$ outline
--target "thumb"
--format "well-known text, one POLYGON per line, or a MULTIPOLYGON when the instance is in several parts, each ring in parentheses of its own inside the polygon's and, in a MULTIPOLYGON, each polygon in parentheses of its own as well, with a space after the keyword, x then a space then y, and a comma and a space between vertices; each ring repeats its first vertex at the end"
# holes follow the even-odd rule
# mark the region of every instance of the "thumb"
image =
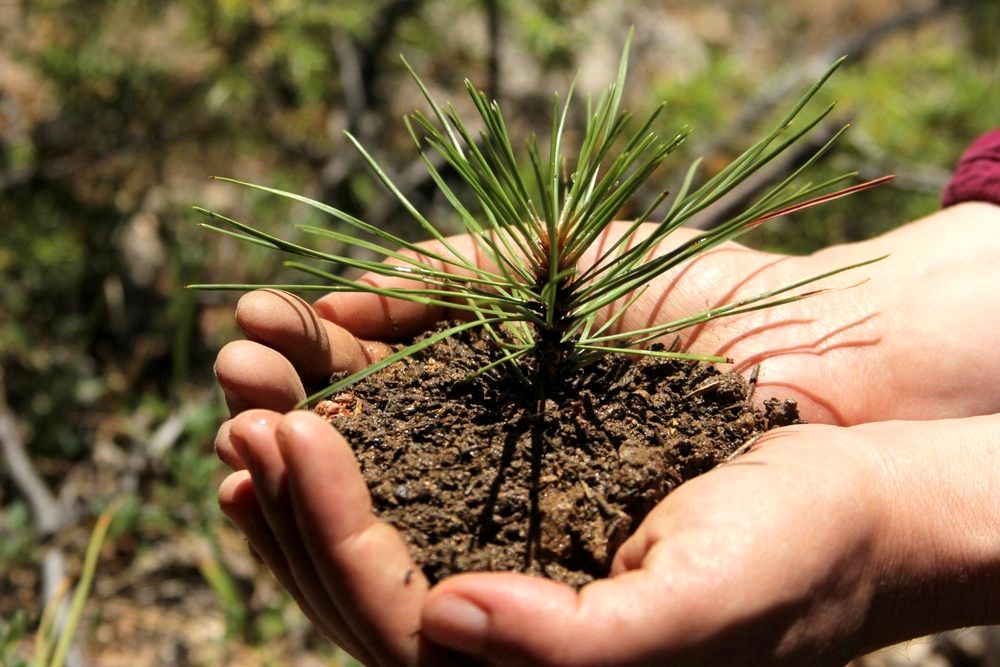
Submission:
POLYGON ((636 570, 587 585, 578 593, 569 587, 546 579, 508 573, 483 573, 460 575, 444 581, 430 591, 422 609, 422 635, 431 642, 451 649, 489 665, 628 665, 663 659, 662 649, 689 629, 684 628, 687 611, 667 602, 672 587, 669 575, 662 574, 655 580, 646 570, 636 570))

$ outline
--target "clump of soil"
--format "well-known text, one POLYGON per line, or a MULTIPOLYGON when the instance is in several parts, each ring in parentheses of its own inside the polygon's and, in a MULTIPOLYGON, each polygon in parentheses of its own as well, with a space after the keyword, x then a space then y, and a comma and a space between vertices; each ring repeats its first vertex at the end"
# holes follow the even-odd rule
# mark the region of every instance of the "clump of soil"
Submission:
POLYGON ((446 339, 407 360, 391 365, 316 408, 352 443, 371 491, 376 513, 401 531, 415 559, 432 582, 462 571, 507 570, 539 574, 576 586, 607 575, 616 549, 659 501, 682 482, 709 470, 762 431, 798 420, 795 401, 770 401, 762 414, 750 405, 747 384, 740 375, 721 373, 712 365, 649 357, 610 355, 567 381, 557 394, 540 403, 513 375, 499 370, 468 379, 472 373, 495 358, 494 347, 484 333, 473 331, 446 339))

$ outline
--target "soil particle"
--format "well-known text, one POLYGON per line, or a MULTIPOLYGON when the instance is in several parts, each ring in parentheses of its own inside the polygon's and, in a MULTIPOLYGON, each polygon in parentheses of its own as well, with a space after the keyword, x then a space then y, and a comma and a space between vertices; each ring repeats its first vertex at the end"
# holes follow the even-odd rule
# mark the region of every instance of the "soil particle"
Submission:
POLYGON ((415 559, 432 582, 462 571, 513 570, 546 576, 576 586, 607 575, 615 551, 662 498, 684 481, 711 469, 750 439, 771 428, 797 422, 795 401, 768 400, 762 414, 749 403, 746 382, 738 375, 720 373, 713 365, 612 354, 567 380, 560 390, 542 402, 510 374, 497 371, 468 377, 496 357, 489 340, 473 331, 439 342, 411 358, 391 365, 315 408, 352 443, 371 491, 376 514, 401 531, 415 559))

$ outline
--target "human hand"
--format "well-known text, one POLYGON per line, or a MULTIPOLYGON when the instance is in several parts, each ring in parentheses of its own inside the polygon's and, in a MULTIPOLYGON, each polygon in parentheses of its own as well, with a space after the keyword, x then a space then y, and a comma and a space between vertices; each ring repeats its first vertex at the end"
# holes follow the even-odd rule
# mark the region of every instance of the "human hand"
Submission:
POLYGON ((750 453, 682 485, 657 506, 615 556, 610 576, 576 591, 548 580, 508 573, 462 574, 430 588, 397 531, 373 517, 370 498, 348 444, 319 417, 303 411, 286 414, 251 409, 234 421, 229 439, 249 469, 232 474, 220 489, 220 503, 254 548, 320 629, 367 665, 485 664, 490 665, 838 665, 862 651, 946 627, 997 622, 1000 612, 996 592, 1000 577, 1000 541, 994 529, 1000 519, 1000 476, 994 466, 1000 418, 878 423, 847 428, 805 424, 770 432, 750 453))
POLYGON ((504 573, 458 575, 437 585, 425 599, 420 619, 423 637, 491 665, 840 665, 856 655, 897 641, 953 627, 996 623, 1000 617, 1000 542, 995 527, 1000 519, 1000 474, 995 467, 1000 416, 929 422, 886 422, 846 428, 813 425, 789 427, 772 432, 751 453, 684 484, 662 502, 617 553, 609 578, 592 583, 577 594, 551 581, 504 573))
MULTIPOLYGON (((991 276, 992 260, 967 256, 956 262, 957 249, 969 249, 968 241, 960 243, 963 233, 989 238, 974 228, 979 223, 967 206, 960 219, 932 219, 899 231, 891 242, 884 237, 863 247, 840 248, 806 259, 783 260, 731 246, 701 260, 698 266, 649 291, 670 291, 671 298, 663 303, 640 302, 628 317, 639 317, 642 326, 650 316, 666 318, 713 303, 713 297, 729 290, 727 285, 716 283, 717 277, 731 270, 738 277, 749 277, 742 289, 751 293, 788 280, 779 275, 784 264, 789 275, 800 276, 849 262, 850 252, 865 252, 867 258, 881 253, 879 242, 890 245, 904 266, 916 266, 910 273, 914 280, 869 291, 878 278, 857 289, 830 295, 810 304, 811 311, 822 313, 813 321, 794 310, 804 304, 783 307, 778 318, 733 320, 714 323, 688 338, 687 345, 704 345, 697 350, 712 353, 711 345, 728 346, 727 353, 739 359, 771 357, 762 376, 778 394, 799 393, 804 413, 814 420, 855 422, 908 414, 926 408, 929 399, 943 398, 930 409, 950 414, 972 414, 997 400, 986 392, 953 391, 960 379, 940 372, 931 380, 925 371, 934 367, 920 342, 932 343, 950 357, 949 370, 988 369, 990 360, 981 358, 967 341, 952 339, 951 325, 958 331, 975 331, 977 313, 982 317, 984 299, 997 298, 981 289, 991 276), (942 327, 906 330, 907 316, 934 307, 942 327), (908 366, 901 370, 891 357, 907 350, 907 344, 921 351, 907 355, 908 366), (930 238, 937 242, 929 254, 922 249, 930 238), (881 310, 897 315, 890 322, 882 318, 881 310), (836 377, 851 377, 853 382, 840 384, 836 377), (839 414, 824 408, 824 404, 840 408, 839 414), (691 302, 709 294, 709 302, 691 302), (951 240, 957 246, 949 248, 941 239, 951 240), (953 268, 964 270, 965 275, 955 275, 953 268)), ((325 354, 329 364, 365 364, 365 355, 342 329, 330 329, 329 323, 309 317, 297 321, 314 323, 294 334, 297 316, 281 318, 259 306, 245 309, 240 321, 251 336, 267 342, 297 362, 302 377, 310 377, 309 363, 322 359, 312 377, 321 377, 325 354), (342 343, 331 344, 329 338, 341 337, 342 343), (326 331, 326 348, 322 344, 322 335, 326 331)), ((285 410, 305 395, 292 364, 266 347, 245 343, 236 363, 231 349, 219 357, 219 376, 234 409, 263 404, 285 410)), ((440 314, 406 304, 387 303, 379 310, 361 294, 353 301, 340 295, 318 303, 319 313, 350 327, 363 336, 386 331, 390 321, 402 329, 425 326, 440 314)), ((253 504, 247 473, 240 473, 223 487, 223 503, 234 518, 253 504)), ((372 635, 395 647, 389 658, 379 657, 377 662, 409 662, 414 655, 413 642, 388 641, 392 630, 376 622, 372 635)), ((312 570, 339 573, 345 581, 378 580, 372 573, 346 573, 328 560, 314 561, 312 570)), ((220 434, 220 454, 236 468, 246 461, 231 443, 239 441, 224 434, 220 434)), ((410 605, 392 604, 371 610, 375 616, 387 615, 406 625, 405 609, 414 607, 412 599, 410 605)), ((349 503, 337 509, 347 515, 315 515, 339 522, 353 513, 349 503)), ((325 425, 310 434, 313 442, 322 442, 324 429, 328 436, 334 432, 325 425)), ((358 642, 354 635, 337 634, 336 628, 327 632, 343 643, 358 642)), ((251 528, 276 524, 262 520, 236 523, 251 528)), ((295 541, 278 536, 277 543, 280 549, 295 541)), ((427 586, 417 576, 413 591, 427 586)), ((374 600, 377 596, 358 593, 359 599, 374 600)), ((306 312, 299 302, 291 312, 306 312)), ((977 327, 984 333, 995 333, 988 327, 977 327)), ((369 354, 379 354, 378 347, 369 348, 369 354)), ((410 613, 409 626, 419 618, 410 613)), ((261 486, 254 475, 253 489, 261 486)), ((424 632, 433 634, 433 623, 424 632)), ((282 566, 272 565, 277 575, 282 566)), ((279 464, 292 467, 284 458, 279 464)))

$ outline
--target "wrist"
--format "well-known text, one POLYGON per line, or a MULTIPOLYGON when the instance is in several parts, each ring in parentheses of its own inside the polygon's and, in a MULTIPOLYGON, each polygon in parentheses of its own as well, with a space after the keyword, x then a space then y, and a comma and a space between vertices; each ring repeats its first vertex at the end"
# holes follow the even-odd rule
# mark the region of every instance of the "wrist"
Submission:
POLYGON ((873 597, 861 638, 867 649, 951 628, 1000 622, 1000 489, 1000 416, 949 420, 871 424, 856 428, 868 443, 877 472, 876 507, 879 528, 875 552, 873 597))

